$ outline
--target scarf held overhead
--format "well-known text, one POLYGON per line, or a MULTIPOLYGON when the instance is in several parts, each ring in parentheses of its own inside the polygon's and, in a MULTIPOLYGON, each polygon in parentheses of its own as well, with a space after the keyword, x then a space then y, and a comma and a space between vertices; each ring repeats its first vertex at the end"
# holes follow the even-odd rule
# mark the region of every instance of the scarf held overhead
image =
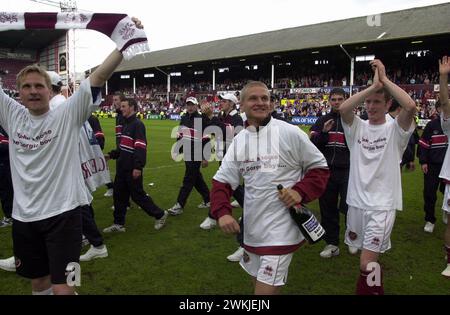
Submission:
POLYGON ((48 29, 88 29, 100 32, 111 38, 116 44, 117 49, 121 52, 126 60, 130 59, 138 53, 149 51, 149 48, 146 35, 143 29, 138 29, 133 21, 125 14, 95 13, 54 12, 48 13, 41 12, 37 13, 0 12, 0 31, 19 30, 48 29))

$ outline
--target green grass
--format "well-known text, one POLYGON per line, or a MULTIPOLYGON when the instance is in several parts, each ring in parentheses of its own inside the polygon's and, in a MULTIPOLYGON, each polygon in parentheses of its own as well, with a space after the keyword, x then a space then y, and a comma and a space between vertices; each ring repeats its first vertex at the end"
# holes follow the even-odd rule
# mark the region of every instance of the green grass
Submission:
MULTIPOLYGON (((110 257, 81 264, 82 280, 77 291, 81 294, 194 294, 207 295, 252 294, 252 286, 250 278, 237 263, 230 263, 225 258, 238 247, 234 237, 224 235, 219 229, 204 232, 198 226, 206 216, 206 210, 196 208, 202 199, 194 189, 182 215, 178 217, 169 217, 166 227, 156 232, 153 227, 154 221, 134 204, 127 214, 126 233, 104 235, 110 257)), ((403 189, 404 211, 398 213, 392 236, 392 249, 382 256, 381 261, 384 269, 386 294, 450 294, 450 282, 439 275, 445 266, 443 247, 443 237, 444 227, 441 220, 442 195, 439 194, 436 210, 438 221, 433 235, 423 233, 423 203, 422 198, 423 176, 417 164, 416 171, 403 173, 403 189)), ((307 245, 296 252, 290 267, 288 284, 283 288, 283 294, 353 294, 359 267, 359 258, 348 254, 345 247, 341 244, 341 255, 332 259, 321 259, 318 254, 324 246, 324 242, 311 246, 307 245)), ((161 208, 171 207, 175 203, 184 173, 184 163, 175 163, 170 156, 170 150, 174 140, 170 138, 170 131, 178 123, 170 121, 145 121, 147 128, 148 148, 147 165, 144 171, 144 188, 161 208), (151 182, 155 183, 152 187, 147 184, 151 182)), ((30 282, 11 273, 0 270, 0 294, 31 294, 30 282)), ((112 223, 112 198, 103 197, 106 188, 102 187, 94 195, 94 207, 98 226, 101 230, 112 223)), ((11 228, 0 229, 0 258, 9 257, 12 253, 11 228)), ((100 119, 107 138, 105 153, 114 146, 114 119, 100 119)), ((209 184, 219 164, 215 162, 201 171, 209 184)), ((310 206, 318 211, 318 205, 315 201, 310 206)), ((240 217, 241 209, 233 212, 236 217, 240 217)), ((116 168, 111 162, 111 176, 116 168)))

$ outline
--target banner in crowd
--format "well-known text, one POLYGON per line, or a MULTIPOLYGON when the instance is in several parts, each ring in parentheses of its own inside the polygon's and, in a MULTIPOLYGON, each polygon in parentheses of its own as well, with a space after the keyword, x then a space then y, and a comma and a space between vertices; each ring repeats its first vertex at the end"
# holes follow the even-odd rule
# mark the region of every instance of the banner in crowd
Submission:
MULTIPOLYGON (((293 94, 313 94, 324 93, 329 94, 333 88, 336 88, 336 86, 334 87, 326 87, 306 88, 296 88, 290 89, 290 93, 293 94)), ((350 91, 350 87, 348 86, 339 86, 339 88, 341 88, 347 93, 351 92, 350 91)), ((353 85, 353 90, 354 92, 358 92, 360 87, 354 86, 353 85)))
POLYGON ((171 114, 169 117, 170 120, 181 120, 181 116, 178 114, 171 114))
POLYGON ((294 89, 290 89, 290 93, 293 94, 315 94, 320 92, 321 88, 292 88, 294 89))
POLYGON ((293 116, 291 122, 292 124, 299 125, 312 125, 317 121, 318 117, 310 116, 305 116, 307 117, 301 116, 293 116))
POLYGON ((236 95, 236 92, 241 92, 239 91, 234 90, 230 90, 228 91, 217 91, 216 94, 222 96, 226 94, 230 94, 230 93, 234 95, 236 95))
POLYGON ((159 120, 161 118, 160 115, 147 115, 147 119, 152 120, 159 120))
POLYGON ((418 119, 418 127, 423 127, 421 128, 425 127, 428 122, 432 120, 430 119, 418 119))
MULTIPOLYGON (((434 87, 434 92, 439 92, 440 90, 440 85, 439 84, 435 84, 434 87)), ((449 90, 450 88, 450 83, 448 86, 449 90)))

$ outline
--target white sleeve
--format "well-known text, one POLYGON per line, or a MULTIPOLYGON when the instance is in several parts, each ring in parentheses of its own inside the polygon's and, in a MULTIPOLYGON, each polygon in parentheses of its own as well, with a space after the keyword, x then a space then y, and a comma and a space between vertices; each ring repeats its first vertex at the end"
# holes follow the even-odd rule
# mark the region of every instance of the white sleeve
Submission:
POLYGON ((89 78, 86 78, 81 84, 79 88, 71 97, 67 99, 68 109, 70 116, 80 128, 83 124, 90 116, 93 111, 97 110, 102 98, 101 93, 97 95, 95 104, 93 101, 92 93, 89 78))
POLYGON ((350 148, 353 147, 356 136, 357 130, 359 129, 360 125, 362 122, 361 118, 359 116, 355 115, 351 126, 350 126, 343 121, 342 116, 341 118, 341 122, 344 130, 345 138, 347 142, 347 146, 350 148))
POLYGON ((294 151, 296 153, 298 161, 303 170, 303 174, 306 174, 309 170, 317 168, 328 168, 327 162, 324 156, 320 151, 311 141, 305 132, 298 128, 297 129, 295 143, 294 142, 293 147, 298 149, 294 151))
POLYGON ((396 143, 398 143, 398 147, 401 153, 403 154, 408 144, 410 138, 415 128, 415 123, 412 121, 408 131, 405 131, 398 123, 397 117, 393 122, 396 133, 398 136, 399 141, 396 143))
POLYGON ((6 132, 10 135, 9 124, 9 123, 12 119, 13 115, 19 110, 24 108, 24 106, 20 104, 10 97, 4 93, 3 89, 1 87, 0 89, 0 124, 6 132))
POLYGON ((236 153, 237 142, 234 138, 232 142, 222 161, 221 165, 219 169, 214 176, 213 179, 220 182, 229 184, 234 191, 240 183, 239 160, 236 153))

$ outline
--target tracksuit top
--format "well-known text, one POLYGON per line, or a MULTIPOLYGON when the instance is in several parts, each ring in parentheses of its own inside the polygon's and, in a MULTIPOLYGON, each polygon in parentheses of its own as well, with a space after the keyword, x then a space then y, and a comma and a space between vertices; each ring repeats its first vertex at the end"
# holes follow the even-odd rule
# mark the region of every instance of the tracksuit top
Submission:
POLYGON ((146 163, 146 151, 147 147, 146 136, 146 130, 144 125, 134 114, 128 118, 123 118, 123 125, 121 131, 120 140, 118 149, 111 151, 109 156, 113 159, 117 159, 117 167, 118 171, 130 171, 134 169, 140 170, 142 171, 146 163))
POLYGON ((195 151, 202 150, 198 152, 203 152, 203 148, 205 144, 209 142, 210 138, 202 133, 209 124, 209 118, 196 111, 191 114, 187 113, 183 115, 181 119, 177 137, 180 147, 180 152, 183 152, 185 156, 185 160, 189 160, 193 161, 197 160, 195 157, 195 151), (190 145, 191 150, 189 159, 186 152, 183 148, 190 145))
POLYGON ((342 124, 338 113, 333 111, 319 118, 311 128, 311 132, 310 136, 311 140, 319 149, 324 155, 328 163, 329 167, 348 168, 350 167, 350 152, 348 148, 342 124), (334 124, 331 130, 327 133, 321 132, 326 121, 330 120, 333 118, 334 124))
POLYGON ((9 139, 8 135, 4 129, 0 126, 0 161, 3 162, 7 162, 9 166, 9 139))
MULTIPOLYGON (((210 124, 220 127, 222 131, 222 138, 218 138, 218 140, 221 140, 224 147, 223 151, 223 155, 225 155, 227 147, 230 145, 235 135, 242 130, 244 125, 242 117, 239 114, 234 108, 228 115, 223 115, 223 113, 219 114, 219 116, 211 118, 210 124), (239 126, 241 127, 239 130, 239 126)), ((222 156, 220 160, 224 157, 222 156)))
POLYGON ((120 139, 122 132, 124 118, 121 111, 120 110, 116 110, 116 123, 115 127, 116 139, 116 145, 119 149, 120 139))
POLYGON ((425 127, 421 137, 419 141, 419 160, 420 164, 435 164, 442 165, 446 152, 448 144, 448 140, 442 129, 440 116, 430 121, 425 127))

